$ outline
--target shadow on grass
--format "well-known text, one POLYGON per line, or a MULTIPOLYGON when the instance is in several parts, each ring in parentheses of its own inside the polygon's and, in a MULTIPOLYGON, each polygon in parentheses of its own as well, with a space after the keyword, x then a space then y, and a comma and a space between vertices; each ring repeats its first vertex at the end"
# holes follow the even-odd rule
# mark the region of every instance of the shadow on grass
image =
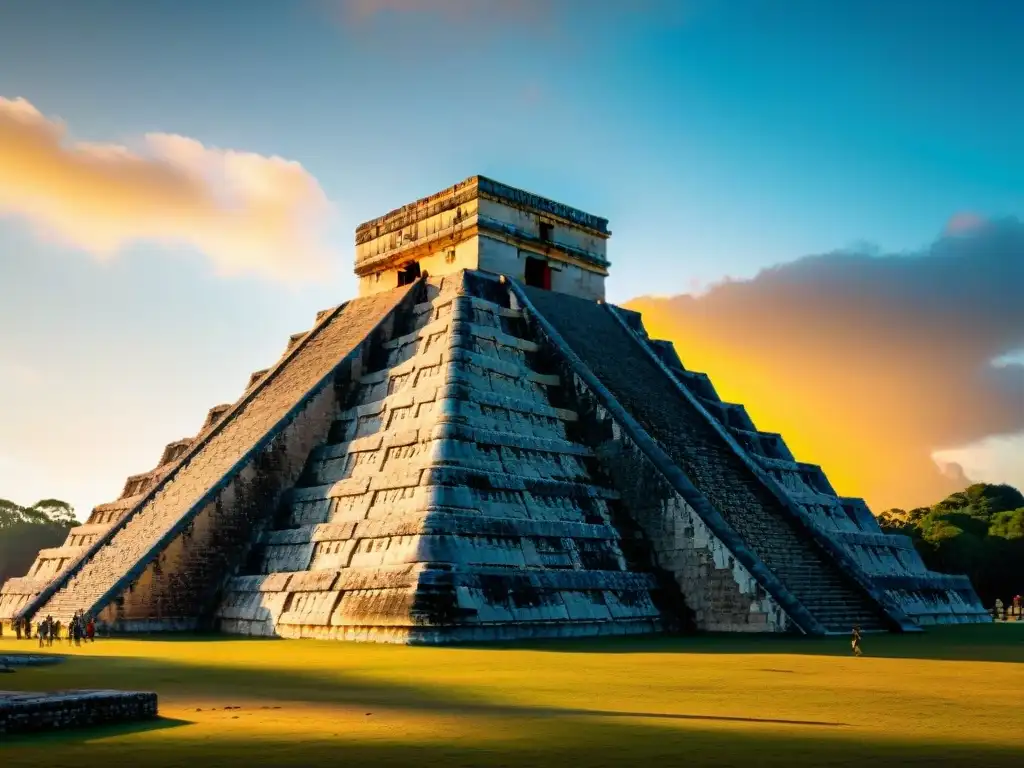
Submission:
MULTIPOLYGON (((401 739, 401 723, 380 714, 381 726, 389 731, 385 737, 345 732, 341 726, 317 736, 291 739, 265 732, 233 733, 228 726, 214 736, 187 736, 184 728, 168 731, 147 739, 115 739, 69 733, 45 742, 45 762, 87 768, 92 766, 141 765, 151 768, 186 766, 193 768, 229 765, 290 766, 345 765, 352 766, 444 768, 513 766, 590 768, 643 764, 702 766, 758 766, 796 768, 803 766, 918 766, 932 768, 960 768, 964 766, 1019 767, 1024 752, 1008 747, 922 742, 882 742, 853 737, 819 737, 802 732, 735 731, 696 726, 668 729, 629 723, 514 718, 488 733, 489 722, 481 721, 478 738, 441 740, 401 739)), ((5 768, 40 764, 40 745, 15 742, 1 750, 5 768)))
POLYGON ((496 703, 486 696, 439 686, 375 681, 347 674, 335 668, 303 670, 204 665, 130 657, 79 658, 52 675, 41 673, 25 684, 30 691, 52 681, 52 688, 71 689, 97 687, 97 677, 102 676, 103 687, 155 690, 162 702, 183 698, 216 702, 214 709, 238 706, 238 702, 263 701, 328 704, 346 707, 433 713, 443 715, 469 715, 505 717, 586 717, 710 721, 817 727, 844 727, 846 723, 818 720, 725 716, 700 714, 571 708, 496 703))
POLYGON ((114 723, 95 726, 85 726, 58 731, 5 735, 2 743, 4 747, 38 747, 44 745, 48 748, 59 745, 73 745, 88 741, 113 737, 155 732, 191 725, 191 721, 171 718, 159 717, 154 719, 131 723, 114 723))
POLYGON ((795 720, 502 703, 475 692, 438 684, 414 684, 360 677, 357 669, 338 669, 319 660, 307 669, 280 669, 257 666, 229 667, 147 657, 73 657, 58 668, 37 668, 24 680, 34 688, 51 681, 58 688, 117 687, 158 691, 161 705, 221 710, 231 707, 224 720, 188 728, 188 720, 168 720, 12 739, 0 747, 0 762, 5 768, 40 764, 41 749, 47 763, 89 766, 143 765, 147 768, 224 765, 301 766, 328 764, 431 767, 528 765, 582 768, 650 763, 695 766, 857 766, 914 765, 944 768, 948 766, 1019 766, 1024 764, 1024 746, 958 743, 955 731, 911 741, 885 740, 860 728, 823 720, 795 720), (246 730, 246 720, 271 701, 281 707, 276 716, 301 722, 310 703, 337 709, 338 718, 323 717, 325 730, 290 738, 269 730, 246 730), (453 736, 405 736, 410 716, 436 716, 466 732, 453 736), (370 718, 352 726, 352 713, 370 718))

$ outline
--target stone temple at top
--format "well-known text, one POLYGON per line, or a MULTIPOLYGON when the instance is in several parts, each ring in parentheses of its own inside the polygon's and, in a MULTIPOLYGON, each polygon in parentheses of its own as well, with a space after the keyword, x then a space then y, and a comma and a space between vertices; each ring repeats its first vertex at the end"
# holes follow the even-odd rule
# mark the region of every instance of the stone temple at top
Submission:
POLYGON ((53 617, 64 622, 81 609, 116 633, 206 629, 238 634, 416 643, 477 642, 523 638, 709 630, 823 634, 913 630, 927 624, 989 621, 967 578, 929 572, 906 537, 883 534, 863 500, 838 496, 819 466, 796 461, 780 435, 758 430, 741 405, 722 402, 707 375, 687 369, 670 343, 649 338, 639 314, 605 303, 608 221, 482 177, 475 177, 360 226, 355 234, 359 297, 319 313, 311 330, 292 335, 278 361, 252 375, 239 400, 211 408, 197 435, 169 443, 155 468, 127 479, 120 499, 97 507, 60 548, 42 550, 27 574, 0 587, 0 619, 53 617))
POLYGON ((594 300, 604 300, 604 280, 608 274, 606 247, 610 232, 606 220, 477 175, 461 183, 359 226, 356 232, 356 272, 362 297, 408 284, 424 274, 438 277, 469 270, 507 276, 531 286, 594 300))

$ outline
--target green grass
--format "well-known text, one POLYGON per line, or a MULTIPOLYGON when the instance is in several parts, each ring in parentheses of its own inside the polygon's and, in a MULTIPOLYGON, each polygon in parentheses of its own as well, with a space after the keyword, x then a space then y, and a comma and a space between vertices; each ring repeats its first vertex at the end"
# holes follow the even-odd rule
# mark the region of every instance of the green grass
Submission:
MULTIPOLYGON (((15 738, 0 743, 0 765, 146 766, 278 765, 471 766, 747 766, 904 765, 939 766, 1024 766, 1024 625, 943 628, 920 635, 867 637, 865 658, 851 658, 846 640, 716 636, 539 643, 506 648, 417 648, 316 642, 184 637, 101 641, 81 649, 53 648, 69 657, 63 665, 26 669, 0 679, 8 691, 108 687, 158 691, 162 719, 151 724, 15 738)), ((34 650, 34 644, 7 639, 0 641, 0 652, 34 650)))

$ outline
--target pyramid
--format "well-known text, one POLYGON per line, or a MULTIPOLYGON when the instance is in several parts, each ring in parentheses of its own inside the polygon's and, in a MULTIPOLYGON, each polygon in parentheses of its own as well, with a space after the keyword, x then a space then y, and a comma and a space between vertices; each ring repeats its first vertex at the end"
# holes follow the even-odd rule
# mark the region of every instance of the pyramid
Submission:
POLYGON ((686 370, 671 344, 647 337, 640 315, 605 303, 608 221, 478 176, 359 226, 355 235, 360 297, 319 314, 312 330, 292 336, 280 361, 253 375, 240 401, 212 409, 198 436, 169 444, 156 470, 129 478, 120 501, 98 507, 61 548, 42 551, 27 576, 0 587, 0 618, 53 616, 64 621, 81 609, 118 632, 212 629, 235 634, 432 644, 687 630, 845 634, 856 624, 867 630, 911 631, 928 624, 989 621, 967 578, 928 572, 908 538, 883 534, 863 501, 837 496, 820 467, 795 461, 779 435, 758 431, 741 406, 721 402, 706 375, 686 370))

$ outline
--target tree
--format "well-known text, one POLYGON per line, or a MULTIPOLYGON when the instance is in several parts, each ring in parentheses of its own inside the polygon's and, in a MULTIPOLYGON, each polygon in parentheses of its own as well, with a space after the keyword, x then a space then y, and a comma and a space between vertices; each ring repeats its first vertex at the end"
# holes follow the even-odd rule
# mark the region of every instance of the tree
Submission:
POLYGON ((59 524, 65 524, 69 526, 76 524, 74 509, 69 503, 55 499, 44 499, 35 503, 32 508, 41 512, 47 516, 50 521, 59 524))
POLYGON ((880 526, 888 533, 909 535, 928 567, 939 572, 967 574, 984 604, 992 605, 998 597, 1007 603, 1014 595, 1024 593, 1024 504, 1024 494, 1009 485, 974 484, 931 506, 907 511, 899 509, 886 510, 878 517, 880 526))
POLYGON ((29 507, 23 507, 5 499, 0 499, 0 584, 12 577, 24 575, 31 565, 40 549, 60 546, 66 538, 68 529, 77 524, 72 505, 56 499, 44 499, 29 507))

